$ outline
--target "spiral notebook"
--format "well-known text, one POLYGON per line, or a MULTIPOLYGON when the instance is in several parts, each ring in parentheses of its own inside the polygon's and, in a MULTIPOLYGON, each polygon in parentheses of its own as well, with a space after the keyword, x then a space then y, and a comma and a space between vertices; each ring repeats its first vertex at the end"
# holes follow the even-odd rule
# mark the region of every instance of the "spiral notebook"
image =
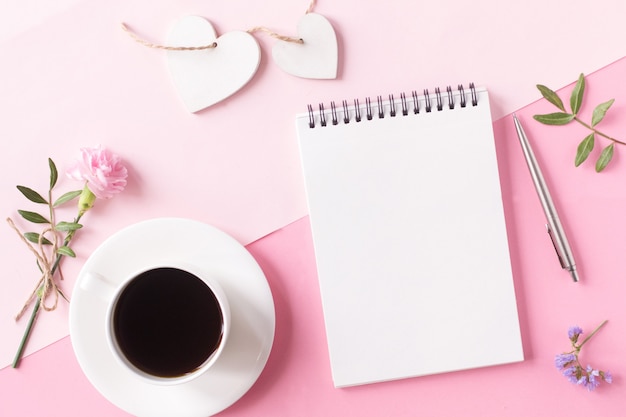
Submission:
POLYGON ((342 387, 522 361, 523 354, 500 187, 488 93, 485 89, 471 85, 358 101, 312 105, 296 119, 334 386, 342 387))

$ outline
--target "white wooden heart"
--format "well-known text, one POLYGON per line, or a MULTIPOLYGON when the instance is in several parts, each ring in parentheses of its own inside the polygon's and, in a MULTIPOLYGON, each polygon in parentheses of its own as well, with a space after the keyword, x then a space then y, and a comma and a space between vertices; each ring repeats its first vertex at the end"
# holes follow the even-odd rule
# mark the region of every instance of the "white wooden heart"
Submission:
POLYGON ((228 32, 216 38, 216 32, 209 21, 199 16, 186 16, 178 21, 171 30, 168 37, 168 45, 185 47, 206 45, 216 42, 217 46, 211 49, 187 51, 167 50, 167 57, 169 68, 173 82, 180 96, 186 107, 190 112, 196 112, 208 107, 230 96, 247 84, 257 71, 260 60, 260 48, 255 38, 247 32, 239 31, 228 32))
POLYGON ((288 73, 302 78, 323 79, 333 79, 337 77, 338 55, 338 48, 335 32, 331 24, 324 16, 314 13, 307 13, 300 20, 297 27, 298 35, 305 42, 301 44, 283 41, 278 42, 273 46, 272 53, 275 63, 283 70, 288 73))

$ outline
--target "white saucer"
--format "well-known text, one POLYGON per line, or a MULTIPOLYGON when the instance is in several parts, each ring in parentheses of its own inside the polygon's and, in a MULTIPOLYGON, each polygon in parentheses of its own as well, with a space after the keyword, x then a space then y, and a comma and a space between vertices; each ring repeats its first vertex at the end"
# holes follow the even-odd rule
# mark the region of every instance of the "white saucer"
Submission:
POLYGON ((186 219, 166 218, 145 221, 123 229, 109 238, 89 257, 78 277, 71 300, 69 313, 71 342, 80 366, 89 380, 104 397, 125 411, 138 416, 173 416, 206 417, 220 412, 241 398, 257 380, 268 359, 274 338, 275 324, 274 304, 269 286, 263 272, 248 251, 230 236, 209 225, 186 219), (224 350, 216 363, 203 375, 187 383, 171 386, 160 386, 141 380, 120 365, 109 349, 105 336, 106 303, 93 294, 81 289, 80 280, 88 270, 97 272, 107 277, 122 277, 140 269, 142 264, 173 258, 194 264, 214 274, 229 299, 232 316, 231 332, 224 350))

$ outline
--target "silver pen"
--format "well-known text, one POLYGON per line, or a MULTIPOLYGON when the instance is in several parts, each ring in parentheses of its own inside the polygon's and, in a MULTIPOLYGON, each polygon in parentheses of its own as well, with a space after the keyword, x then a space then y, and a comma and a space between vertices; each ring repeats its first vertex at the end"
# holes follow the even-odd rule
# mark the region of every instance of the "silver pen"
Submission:
POLYGON ((550 194, 538 164, 531 147, 520 123, 515 114, 513 114, 513 118, 522 149, 536 190, 546 217, 547 222, 546 227, 560 262, 562 268, 569 271, 574 282, 579 282, 579 277, 576 268, 576 264, 564 230, 550 194))

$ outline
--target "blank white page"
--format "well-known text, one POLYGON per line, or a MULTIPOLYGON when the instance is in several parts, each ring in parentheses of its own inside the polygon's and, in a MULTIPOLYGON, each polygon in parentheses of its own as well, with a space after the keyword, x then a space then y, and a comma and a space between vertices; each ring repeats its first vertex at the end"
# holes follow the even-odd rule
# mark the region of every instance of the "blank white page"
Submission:
POLYGON ((418 97, 419 113, 414 115, 414 98, 392 101, 398 115, 392 118, 390 100, 371 103, 372 120, 366 120, 367 107, 359 104, 362 121, 356 122, 356 106, 339 106, 322 112, 327 125, 322 127, 318 107, 296 119, 334 384, 339 387, 522 361, 523 354, 503 211, 488 94, 485 89, 475 89, 477 104, 472 104, 471 89, 451 91, 455 109, 449 109, 447 93, 428 95, 433 107, 426 113, 424 95, 418 97), (460 106, 462 92, 467 106, 460 106), (437 97, 443 108, 437 110, 437 97), (404 106, 409 114, 401 114, 404 106))

